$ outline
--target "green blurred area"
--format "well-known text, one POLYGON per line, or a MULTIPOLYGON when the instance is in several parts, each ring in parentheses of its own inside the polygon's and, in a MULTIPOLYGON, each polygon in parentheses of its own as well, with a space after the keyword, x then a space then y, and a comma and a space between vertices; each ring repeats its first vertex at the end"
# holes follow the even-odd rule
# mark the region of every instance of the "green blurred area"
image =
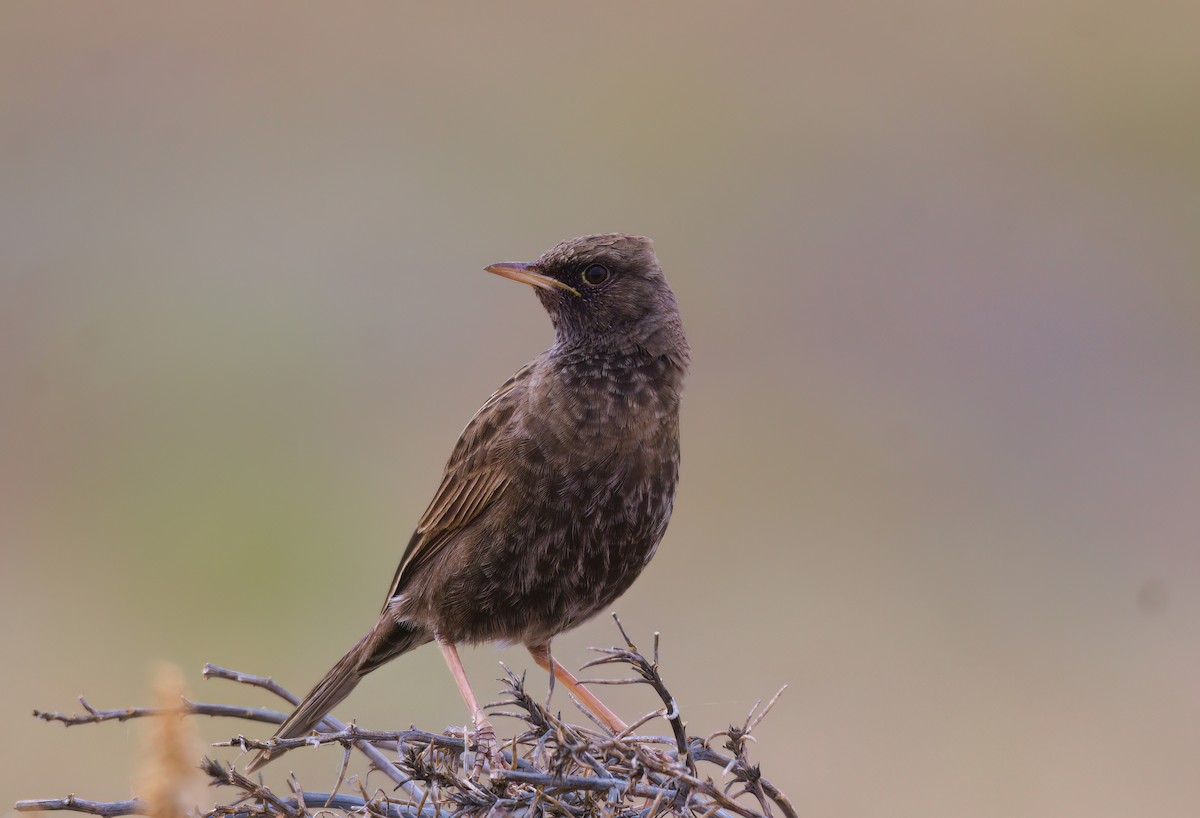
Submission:
MULTIPOLYGON (((632 4, 388 5, 73 3, 9 3, 0 14, 0 613, 3 626, 1 801, 56 796, 128 798, 137 724, 58 729, 29 719, 31 708, 70 710, 81 691, 99 708, 147 702, 150 668, 161 659, 182 665, 197 699, 269 703, 267 697, 198 678, 204 660, 306 688, 367 628, 458 431, 491 390, 550 341, 549 322, 527 290, 481 273, 489 262, 533 257, 563 237, 615 229, 651 235, 683 309, 696 363, 685 398, 684 476, 674 522, 654 563, 617 609, 639 639, 663 632, 663 664, 694 734, 716 732, 787 682, 791 688, 759 731, 758 760, 807 815, 1191 815, 1200 796, 1194 765, 1200 743, 1200 111, 1200 12, 1189 3, 632 4)), ((338 713, 370 726, 462 724, 466 713, 435 651, 421 650, 371 676, 338 713)), ((617 637, 603 617, 557 640, 556 655, 572 666, 617 637)), ((480 647, 464 655, 477 689, 491 692, 499 660, 527 668, 522 652, 480 647)), ((333 784, 340 753, 289 757, 312 789, 333 784)), ((608 694, 630 717, 655 705, 644 690, 608 694)), ((252 725, 207 722, 206 739, 223 740, 252 725)))

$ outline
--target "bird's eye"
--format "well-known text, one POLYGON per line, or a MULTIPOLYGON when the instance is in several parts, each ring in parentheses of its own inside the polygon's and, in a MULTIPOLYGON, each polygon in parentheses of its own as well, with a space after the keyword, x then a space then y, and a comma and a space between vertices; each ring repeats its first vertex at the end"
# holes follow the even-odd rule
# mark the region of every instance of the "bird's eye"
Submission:
POLYGON ((609 276, 609 272, 607 268, 599 264, 592 264, 585 269, 582 274, 582 278, 585 283, 592 286, 596 286, 606 281, 609 276))

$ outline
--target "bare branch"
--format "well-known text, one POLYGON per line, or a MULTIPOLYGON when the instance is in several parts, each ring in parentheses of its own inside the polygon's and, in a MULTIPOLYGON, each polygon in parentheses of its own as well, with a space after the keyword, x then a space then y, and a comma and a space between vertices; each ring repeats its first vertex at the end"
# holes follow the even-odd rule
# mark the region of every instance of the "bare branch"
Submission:
MULTIPOLYGON (((272 678, 243 673, 206 663, 202 670, 202 676, 206 679, 213 678, 224 679, 264 689, 284 699, 294 706, 300 702, 300 698, 279 684, 272 678)), ((379 770, 408 792, 410 796, 419 799, 424 795, 408 777, 403 774, 380 749, 364 741, 355 743, 355 747, 365 754, 379 770)), ((330 715, 327 715, 317 727, 332 732, 345 730, 347 726, 330 715)))
POLYGON ((299 698, 276 682, 272 677, 266 677, 243 673, 206 663, 202 669, 202 676, 206 679, 212 678, 229 680, 239 683, 262 688, 284 699, 294 706, 300 703, 299 698))
POLYGON ((77 798, 73 795, 58 799, 38 799, 17 801, 13 807, 18 811, 70 811, 101 816, 120 816, 136 814, 146 815, 146 804, 139 799, 111 802, 95 801, 77 798))
MULTIPOLYGON (((660 634, 654 633, 652 659, 641 653, 618 620, 624 646, 604 649, 586 667, 621 665, 625 676, 595 683, 644 684, 653 690, 662 707, 640 717, 621 735, 568 722, 525 690, 524 677, 506 669, 502 699, 488 707, 494 716, 502 713, 523 722, 525 731, 503 741, 504 764, 498 770, 484 767, 478 781, 470 752, 473 744, 460 735, 418 730, 371 730, 327 717, 312 735, 289 739, 264 739, 240 735, 213 745, 224 750, 277 752, 330 745, 342 748, 331 792, 306 792, 294 775, 281 778, 287 788, 274 789, 239 772, 228 760, 205 759, 202 767, 214 784, 232 793, 201 818, 331 818, 332 811, 370 818, 476 818, 505 815, 521 818, 610 818, 617 815, 658 818, 798 818, 792 805, 749 757, 756 730, 778 700, 778 693, 761 709, 757 703, 742 723, 702 738, 686 736, 682 712, 659 670, 660 634), (360 750, 401 789, 368 791, 365 777, 352 772, 349 761, 353 749, 360 750), (642 725, 661 716, 672 726, 671 737, 635 734, 642 725), (722 740, 724 753, 711 744, 722 740)), ((285 714, 271 710, 184 700, 181 709, 139 707, 101 711, 82 698, 80 714, 35 711, 36 717, 68 726, 177 714, 230 717, 271 724, 282 722, 285 714)), ((17 810, 66 810, 107 817, 146 813, 149 805, 138 800, 103 802, 70 797, 17 803, 17 810)), ((206 664, 203 675, 261 688, 292 704, 298 699, 272 679, 206 664)))
MULTIPOLYGON (((87 714, 68 715, 58 712, 34 710, 32 715, 49 722, 59 722, 69 727, 78 725, 99 723, 113 720, 121 722, 136 718, 160 716, 168 713, 177 715, 181 710, 144 707, 139 707, 111 710, 96 710, 83 697, 79 698, 87 714)), ((182 712, 191 715, 238 718, 245 720, 279 724, 286 718, 286 714, 268 709, 252 708, 229 705, 192 702, 184 699, 182 712)))
POLYGON ((213 745, 219 747, 235 747, 245 751, 267 750, 280 752, 307 746, 317 746, 333 743, 352 745, 356 742, 369 742, 380 747, 388 747, 394 749, 403 744, 428 744, 444 750, 462 752, 465 746, 463 737, 431 733, 423 730, 413 729, 398 731, 384 731, 364 730, 352 724, 336 731, 315 733, 308 736, 286 739, 255 740, 241 735, 213 745))
MULTIPOLYGON (((139 799, 109 802, 93 801, 68 796, 60 799, 30 800, 18 801, 15 805, 16 811, 68 811, 111 818, 128 815, 146 815, 147 805, 139 799)), ((360 797, 320 792, 303 792, 303 804, 307 807, 338 810, 346 812, 363 810, 370 804, 375 814, 389 818, 431 818, 434 814, 432 810, 426 810, 423 816, 415 807, 394 803, 375 803, 360 797)), ((222 813, 233 818, 247 818, 260 814, 259 810, 246 807, 222 813)), ((282 799, 288 809, 296 809, 296 799, 282 799)))

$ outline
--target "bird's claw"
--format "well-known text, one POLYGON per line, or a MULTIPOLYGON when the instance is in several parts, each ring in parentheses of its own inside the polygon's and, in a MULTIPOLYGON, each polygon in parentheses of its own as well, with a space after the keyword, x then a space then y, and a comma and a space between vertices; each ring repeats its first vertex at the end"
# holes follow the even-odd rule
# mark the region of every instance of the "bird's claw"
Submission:
POLYGON ((504 767, 504 761, 503 754, 494 729, 488 721, 484 720, 476 725, 471 737, 475 752, 474 762, 471 776, 471 780, 477 780, 483 769, 485 757, 493 771, 504 767))

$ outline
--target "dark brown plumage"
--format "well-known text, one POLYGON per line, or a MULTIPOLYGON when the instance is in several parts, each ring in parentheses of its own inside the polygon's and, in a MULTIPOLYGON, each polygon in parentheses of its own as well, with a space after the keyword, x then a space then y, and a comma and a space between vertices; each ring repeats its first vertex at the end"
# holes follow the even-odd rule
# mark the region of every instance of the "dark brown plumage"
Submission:
MULTIPOLYGON (((675 301, 648 239, 618 233, 575 238, 552 248, 531 264, 503 263, 486 270, 533 286, 555 327, 555 343, 519 371, 483 404, 464 430, 449 459, 440 484, 405 550, 377 623, 310 692, 275 735, 286 738, 307 734, 369 671, 422 644, 437 640, 472 714, 480 740, 494 743, 494 735, 462 672, 455 644, 494 641, 526 644, 532 655, 615 732, 625 725, 549 655, 550 639, 604 609, 630 586, 653 555, 671 515, 679 464, 678 402, 690 355, 675 301)), ((261 753, 248 769, 260 768, 269 758, 261 753)))

